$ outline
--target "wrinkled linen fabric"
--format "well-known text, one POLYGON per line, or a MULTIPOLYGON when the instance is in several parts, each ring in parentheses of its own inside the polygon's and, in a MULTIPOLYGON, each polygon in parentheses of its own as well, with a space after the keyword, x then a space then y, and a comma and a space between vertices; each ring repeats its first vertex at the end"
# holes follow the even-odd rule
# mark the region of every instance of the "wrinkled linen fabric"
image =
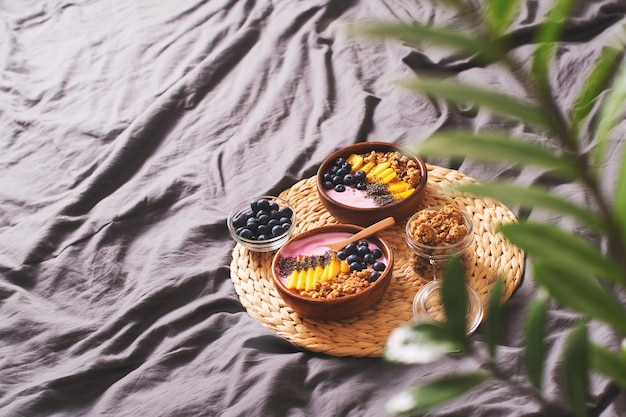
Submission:
MULTIPOLYGON (((387 402, 397 391, 450 372, 481 367, 473 358, 452 356, 424 366, 398 366, 377 358, 337 358, 297 348, 249 317, 234 292, 229 269, 233 244, 226 227, 227 212, 239 201, 254 195, 276 194, 313 174, 326 155, 339 148, 360 141, 388 141, 411 147, 446 126, 504 127, 537 142, 546 141, 513 122, 500 120, 481 110, 456 108, 407 91, 394 82, 427 70, 520 95, 523 90, 495 66, 482 66, 434 47, 419 48, 392 41, 371 41, 348 36, 345 25, 375 20, 461 24, 455 12, 425 1, 391 0, 217 1, 25 0, 0 3, 0 416, 382 416, 387 402)), ((569 109, 583 75, 606 42, 623 34, 626 4, 619 0, 584 1, 559 46, 552 79, 561 107, 569 109)), ((540 406, 523 392, 494 381, 431 412, 427 416, 545 416, 540 406)), ((502 366, 515 378, 523 379, 522 334, 524 314, 536 290, 529 270, 522 285, 505 307, 505 326, 500 353, 502 366)), ((507 179, 521 185, 542 184, 584 203, 590 197, 572 185, 557 183, 536 169, 429 159, 480 180, 507 179)), ((545 393, 555 399, 562 391, 560 352, 576 315, 551 304, 545 393)), ((511 53, 527 64, 532 53, 531 34, 552 3, 526 0, 513 26, 511 53)), ((624 396, 599 376, 593 376, 591 400, 605 417, 626 415, 624 396)), ((617 173, 626 125, 622 122, 614 134, 605 170, 613 176, 617 173)), ((523 212, 514 207, 520 218, 548 220, 583 234, 581 226, 539 211, 523 212)), ((599 324, 593 323, 590 337, 614 349, 622 340, 599 324)), ((484 348, 481 329, 472 337, 478 348, 484 348)))

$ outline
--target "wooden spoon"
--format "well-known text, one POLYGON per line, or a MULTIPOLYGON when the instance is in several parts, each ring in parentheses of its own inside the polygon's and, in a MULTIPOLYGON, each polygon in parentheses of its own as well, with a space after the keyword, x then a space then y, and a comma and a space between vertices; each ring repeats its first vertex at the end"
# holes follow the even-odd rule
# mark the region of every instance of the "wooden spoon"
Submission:
POLYGON ((365 228, 353 235, 346 239, 336 242, 325 244, 324 245, 332 250, 337 251, 349 244, 368 237, 395 225, 395 219, 392 217, 388 217, 384 219, 365 228))

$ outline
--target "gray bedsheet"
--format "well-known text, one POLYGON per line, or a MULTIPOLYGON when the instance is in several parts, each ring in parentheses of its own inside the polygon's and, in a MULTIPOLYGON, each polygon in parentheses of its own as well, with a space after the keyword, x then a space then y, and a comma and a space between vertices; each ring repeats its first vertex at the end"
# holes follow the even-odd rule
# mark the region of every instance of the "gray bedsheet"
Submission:
MULTIPOLYGON (((386 141, 412 146, 444 126, 469 125, 479 128, 504 122, 473 111, 446 106, 398 87, 393 81, 427 69, 517 92, 496 67, 481 67, 436 48, 416 49, 396 42, 372 42, 347 36, 344 24, 372 20, 454 22, 458 17, 426 1, 400 0, 207 1, 93 0, 0 0, 0 416, 383 416, 386 401, 398 390, 450 371, 479 367, 471 358, 449 357, 425 366, 397 366, 376 358, 336 358, 299 349, 250 318, 236 296, 228 271, 234 243, 226 230, 226 216, 231 207, 247 196, 278 193, 314 173, 327 153, 358 141, 386 141)), ((584 1, 559 51, 554 81, 562 107, 570 106, 581 75, 609 37, 622 35, 626 6, 623 0, 584 1)), ((427 415, 432 416, 544 416, 537 404, 517 390, 494 382, 427 415)), ((513 375, 523 375, 521 340, 523 314, 535 290, 530 274, 505 307, 506 327, 501 348, 503 365, 513 375)), ((546 392, 552 397, 559 393, 559 355, 574 314, 551 306, 546 392)), ((522 185, 549 181, 533 169, 433 160, 427 162, 457 169, 479 180, 506 178, 522 185)), ((526 0, 512 34, 520 59, 531 55, 530 34, 547 9, 548 1, 526 0)), ((607 406, 616 393, 604 380, 593 378, 593 399, 605 417, 626 415, 623 394, 607 406)), ((611 347, 622 341, 598 324, 591 336, 611 347)), ((584 201, 587 196, 564 184, 547 184, 584 201)), ((548 218, 538 212, 516 212, 521 217, 548 218)), ((574 230, 578 227, 559 218, 548 219, 574 230)), ((618 154, 609 161, 609 170, 617 171, 618 154)), ((621 135, 611 145, 612 151, 624 143, 621 135)), ((480 330, 472 337, 480 346, 483 337, 480 330)))

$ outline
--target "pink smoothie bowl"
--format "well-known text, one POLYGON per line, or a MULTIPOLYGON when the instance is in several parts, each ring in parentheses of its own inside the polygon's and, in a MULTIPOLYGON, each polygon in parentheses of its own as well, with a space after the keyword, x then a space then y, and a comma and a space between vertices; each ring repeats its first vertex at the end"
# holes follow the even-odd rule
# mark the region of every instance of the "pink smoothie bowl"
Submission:
MULTIPOLYGON (((282 270, 281 264, 287 260, 302 256, 329 256, 329 252, 337 254, 341 251, 333 252, 323 244, 341 240, 360 231, 363 227, 347 224, 334 224, 311 229, 295 236, 277 251, 272 262, 272 280, 280 296, 289 307, 301 316, 313 319, 328 320, 340 320, 356 316, 374 307, 383 296, 391 281, 394 260, 391 248, 385 241, 376 235, 365 238, 371 250, 379 249, 381 253, 377 261, 384 264, 384 268, 366 288, 357 293, 334 298, 314 298, 296 289, 287 287, 288 276, 282 270)), ((363 271, 368 274, 372 266, 368 266, 363 271)))
MULTIPOLYGON (((427 168, 422 158, 404 147, 395 144, 383 142, 362 142, 338 150, 330 155, 323 161, 318 170, 316 180, 317 193, 323 205, 328 212, 341 223, 355 224, 366 227, 386 217, 394 217, 396 223, 401 222, 417 211, 426 191, 428 176, 427 168), (371 198, 368 192, 355 188, 354 183, 343 186, 339 193, 335 188, 330 188, 329 182, 338 177, 345 177, 345 171, 338 175, 330 174, 333 167, 341 160, 347 160, 351 154, 363 155, 372 152, 384 153, 396 151, 414 162, 420 174, 418 182, 414 185, 412 193, 408 197, 398 200, 388 199, 392 202, 387 202, 381 205, 371 198)), ((357 172, 348 172, 353 178, 357 172)))

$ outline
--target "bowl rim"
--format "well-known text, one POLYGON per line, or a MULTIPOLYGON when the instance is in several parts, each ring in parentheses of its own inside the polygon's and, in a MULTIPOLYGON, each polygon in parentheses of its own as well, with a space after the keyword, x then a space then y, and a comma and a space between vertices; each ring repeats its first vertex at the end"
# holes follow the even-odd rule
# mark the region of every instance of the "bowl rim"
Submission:
POLYGON ((460 210, 465 220, 465 223, 468 228, 468 234, 461 240, 455 243, 447 245, 434 246, 428 245, 415 241, 410 232, 410 227, 415 218, 422 212, 426 210, 439 210, 446 205, 445 204, 435 205, 422 208, 413 214, 406 220, 405 230, 408 247, 416 254, 423 256, 433 256, 431 257, 441 256, 448 257, 461 252, 469 247, 472 243, 474 239, 474 223, 471 217, 464 210, 460 210), (442 255, 428 255, 429 251, 434 252, 444 250, 449 253, 442 255), (418 248, 421 253, 416 252, 418 248))
POLYGON ((366 213, 369 212, 376 212, 382 209, 389 210, 406 202, 411 200, 412 196, 418 195, 418 191, 426 187, 428 179, 428 170, 424 161, 420 156, 404 146, 388 142, 374 141, 372 142, 360 142, 336 150, 325 158, 318 168, 316 175, 316 186, 320 197, 343 209, 352 210, 366 213), (350 150, 354 148, 361 148, 375 150, 374 148, 385 148, 398 151, 403 155, 409 157, 417 162, 421 172, 421 178, 412 195, 405 199, 393 202, 384 206, 372 207, 358 207, 347 205, 329 197, 322 185, 322 178, 326 170, 324 168, 337 158, 341 157, 345 154, 351 154, 350 150))
POLYGON ((393 270, 394 257, 392 248, 385 240, 378 235, 374 235, 367 238, 381 248, 387 259, 386 269, 376 281, 362 292, 331 299, 321 298, 314 298, 301 295, 296 291, 288 289, 277 274, 277 263, 281 255, 284 248, 288 247, 290 243, 318 234, 324 233, 343 232, 351 232, 355 233, 365 228, 356 224, 336 223, 316 227, 303 232, 291 238, 274 254, 271 265, 271 270, 272 280, 280 293, 285 292, 291 297, 310 304, 327 305, 341 304, 362 296, 364 294, 370 292, 378 286, 385 285, 385 281, 390 280, 393 270))
POLYGON ((229 212, 227 219, 227 225, 230 233, 234 240, 252 246, 263 246, 270 245, 292 234, 296 223, 296 210, 290 203, 280 197, 269 195, 260 195, 254 197, 248 198, 237 203, 229 212), (236 234, 236 229, 234 226, 233 221, 236 214, 246 212, 246 205, 249 210, 250 208, 250 202, 257 200, 264 199, 264 198, 278 203, 281 207, 287 207, 292 210, 291 225, 288 230, 282 234, 263 241, 247 239, 236 234))

